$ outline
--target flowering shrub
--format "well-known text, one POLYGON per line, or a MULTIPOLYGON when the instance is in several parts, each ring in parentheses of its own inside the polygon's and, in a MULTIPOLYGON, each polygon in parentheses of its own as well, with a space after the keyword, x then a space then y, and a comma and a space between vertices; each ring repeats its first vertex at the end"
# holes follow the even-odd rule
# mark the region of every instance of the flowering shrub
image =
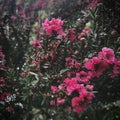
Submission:
MULTIPOLYGON (((47 107, 46 111, 50 114, 51 114, 48 108, 48 105, 52 112, 56 107, 55 108, 56 105, 58 109, 60 108, 64 108, 70 112, 73 112, 78 113, 83 112, 88 104, 91 103, 93 98, 95 97, 94 92, 94 85, 92 84, 92 80, 100 77, 103 76, 106 71, 110 70, 108 74, 108 77, 113 77, 114 75, 111 75, 115 73, 115 77, 116 75, 117 77, 120 73, 117 72, 119 68, 119 65, 115 65, 117 60, 118 61, 120 60, 115 57, 114 51, 110 48, 104 47, 103 46, 102 51, 98 52, 98 56, 94 54, 91 58, 91 59, 83 57, 83 58, 77 56, 82 54, 79 53, 79 52, 83 45, 79 39, 77 38, 79 37, 74 37, 74 41, 71 41, 69 36, 69 32, 65 32, 67 31, 62 28, 63 21, 60 19, 51 18, 53 19, 49 22, 47 18, 43 24, 44 29, 45 27, 45 33, 40 32, 40 40, 36 40, 31 42, 31 48, 29 51, 26 55, 26 61, 22 68, 23 72, 19 75, 21 76, 20 80, 25 81, 21 83, 23 87, 21 92, 23 98, 21 99, 27 100, 30 96, 30 101, 35 101, 35 99, 38 99, 38 95, 41 99, 41 104, 38 105, 41 107, 41 106, 45 109, 47 105, 47 107), (57 28, 52 26, 56 26, 56 22, 51 22, 52 21, 60 21, 61 24, 58 25, 60 29, 55 29, 57 28), (59 38, 59 35, 58 37, 59 32, 58 31, 60 30, 65 31, 63 36, 59 38), (80 45, 76 47, 75 47, 78 43, 80 45), (51 24, 46 24, 50 22, 53 23, 51 24), (57 35, 54 31, 58 32, 58 33, 57 35), (117 66, 116 68, 115 70, 115 66, 117 66), (25 95, 28 94, 28 96, 25 95), (28 86, 27 88, 25 87, 28 86), (25 90, 28 89, 27 91, 25 90)), ((37 107, 40 109, 43 109, 41 108, 37 107)))

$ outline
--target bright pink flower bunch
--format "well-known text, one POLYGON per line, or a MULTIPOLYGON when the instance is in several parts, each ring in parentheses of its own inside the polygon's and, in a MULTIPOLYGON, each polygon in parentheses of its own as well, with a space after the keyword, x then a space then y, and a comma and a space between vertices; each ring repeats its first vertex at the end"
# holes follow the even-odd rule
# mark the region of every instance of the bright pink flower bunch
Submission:
POLYGON ((51 86, 51 89, 54 94, 57 90, 57 86, 51 86))
POLYGON ((106 69, 108 66, 107 61, 106 63, 103 59, 102 61, 99 57, 94 57, 90 60, 86 61, 84 65, 86 69, 91 71, 92 75, 92 76, 97 77, 99 77, 101 74, 102 76, 102 74, 106 69))
MULTIPOLYGON (((86 107, 86 105, 87 105, 91 102, 93 97, 94 97, 94 95, 92 91, 93 91, 93 85, 86 85, 79 82, 80 81, 76 79, 78 78, 67 78, 63 81, 65 82, 63 83, 57 87, 58 86, 51 86, 51 88, 54 95, 55 93, 58 94, 63 92, 65 95, 66 96, 67 96, 67 100, 69 98, 71 102, 71 106, 73 109, 73 111, 78 113, 79 112, 83 111, 86 107)), ((57 100, 54 100, 50 101, 50 105, 55 105, 59 106, 65 104, 67 102, 66 97, 63 97, 62 98, 59 96, 55 99, 57 100)))
POLYGON ((66 98, 67 97, 63 97, 57 96, 59 97, 55 98, 55 100, 50 101, 50 105, 53 105, 51 106, 55 105, 59 106, 64 104, 66 103, 68 99, 69 98, 71 102, 71 106, 73 109, 73 111, 78 113, 79 112, 83 111, 86 107, 86 105, 87 105, 91 102, 93 97, 94 97, 94 95, 92 91, 93 91, 93 85, 86 85, 79 82, 80 81, 76 79, 78 78, 67 78, 63 81, 65 82, 63 83, 57 87, 58 86, 51 86, 52 93, 58 95, 60 94, 58 93, 61 93, 66 94, 64 95, 68 97, 66 98))
MULTIPOLYGON (((59 86, 57 82, 57 85, 51 86, 51 90, 54 97, 55 94, 55 98, 50 102, 50 105, 55 105, 59 106, 67 104, 68 99, 69 100, 71 104, 65 108, 69 107, 73 109, 73 111, 78 113, 84 110, 89 103, 91 103, 92 100, 94 96, 93 90, 94 86, 90 84, 90 80, 95 77, 99 77, 104 74, 103 73, 103 72, 110 68, 114 68, 112 70, 111 77, 115 77, 120 74, 120 60, 116 59, 114 53, 114 52, 112 49, 105 47, 101 49, 103 50, 99 52, 97 57, 94 57, 91 59, 86 60, 83 67, 81 66, 79 70, 79 72, 74 70, 70 72, 68 72, 68 76, 70 77, 65 78, 62 83, 61 82, 59 86), (60 93, 61 94, 62 92, 63 96, 61 97, 60 93), (87 69, 82 70, 80 69, 85 68, 87 69)), ((76 60, 70 57, 66 58, 66 63, 69 67, 69 69, 75 67, 76 60)))
POLYGON ((49 21, 47 18, 42 25, 46 32, 46 35, 53 35, 51 34, 55 31, 57 34, 58 35, 62 35, 63 33, 63 28, 62 30, 63 22, 61 19, 57 18, 58 19, 52 18, 53 19, 49 21))
POLYGON ((111 67, 111 65, 115 66, 113 68, 113 72, 111 74, 112 78, 114 76, 118 76, 116 75, 120 74, 120 64, 119 66, 120 61, 119 63, 120 60, 116 59, 115 56, 114 51, 110 48, 104 47, 101 52, 99 52, 97 57, 93 57, 92 59, 85 62, 84 67, 91 72, 93 78, 94 77, 100 77, 103 73, 104 71, 111 67))
POLYGON ((73 108, 74 112, 80 112, 84 110, 87 104, 89 104, 94 96, 95 95, 91 92, 93 89, 93 85, 89 85, 87 86, 84 84, 79 83, 79 82, 80 81, 75 78, 66 78, 64 81, 66 88, 67 92, 66 90, 66 94, 70 95, 68 96, 73 96, 71 95, 75 96, 71 99, 71 105, 73 108))
POLYGON ((76 78, 79 82, 84 83, 88 83, 88 82, 91 78, 91 74, 92 76, 91 72, 79 71, 81 72, 76 73, 76 78))
POLYGON ((112 64, 113 63, 115 59, 115 55, 113 50, 109 48, 105 47, 101 49, 103 50, 102 51, 98 53, 98 57, 101 59, 102 59, 108 63, 112 64))
POLYGON ((74 112, 77 112, 78 113, 83 111, 86 107, 87 104, 88 106, 89 102, 90 104, 94 95, 93 93, 88 92, 85 88, 84 86, 79 92, 79 96, 73 97, 72 100, 72 105, 74 112))

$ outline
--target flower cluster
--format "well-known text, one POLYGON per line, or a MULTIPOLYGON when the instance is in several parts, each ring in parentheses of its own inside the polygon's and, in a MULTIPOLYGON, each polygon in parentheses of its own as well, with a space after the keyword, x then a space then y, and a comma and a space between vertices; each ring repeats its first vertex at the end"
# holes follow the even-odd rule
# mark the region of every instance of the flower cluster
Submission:
MULTIPOLYGON (((90 83, 93 78, 98 78, 107 70, 112 67, 113 67, 112 71, 110 74, 111 77, 116 77, 119 73, 119 68, 120 70, 119 64, 119 60, 115 58, 115 56, 114 51, 110 48, 104 47, 103 46, 102 51, 98 52, 98 56, 94 56, 90 59, 87 59, 83 62, 82 63, 77 60, 76 61, 76 57, 72 57, 71 54, 74 54, 74 49, 71 49, 73 43, 73 45, 75 45, 73 41, 74 41, 78 43, 79 45, 79 40, 81 40, 88 35, 90 35, 91 31, 92 25, 89 21, 85 26, 81 33, 79 34, 78 39, 77 41, 76 41, 75 30, 73 29, 66 30, 64 35, 66 36, 65 39, 61 38, 61 41, 59 41, 51 39, 51 37, 47 39, 42 36, 41 35, 41 39, 43 39, 43 41, 39 40, 33 41, 31 43, 33 50, 36 54, 34 59, 31 62, 31 71, 36 72, 38 71, 38 75, 37 77, 43 78, 43 80, 46 73, 47 74, 46 70, 47 71, 51 71, 51 68, 56 66, 56 64, 60 64, 58 62, 60 57, 58 57, 64 55, 64 51, 63 47, 59 52, 59 49, 63 44, 70 43, 70 48, 67 48, 66 53, 68 57, 64 57, 62 60, 66 62, 62 65, 67 68, 66 77, 61 76, 62 73, 55 75, 54 79, 52 78, 50 85, 51 92, 49 93, 51 97, 50 104, 52 106, 62 107, 69 108, 68 111, 73 111, 78 113, 84 111, 87 105, 92 102, 93 97, 94 99, 94 94, 93 90, 94 86, 90 83), (44 51, 42 54, 38 51, 37 51, 33 49, 37 47, 40 51, 44 51), (46 47, 44 46, 47 42, 48 43, 46 47), (51 67, 49 63, 53 63, 51 67), (46 49, 47 46, 47 51, 46 51, 45 47, 46 49), (62 41, 63 41, 62 45, 61 42, 62 41), (44 39, 46 40, 45 42, 44 39)), ((45 34, 48 36, 54 36, 56 31, 57 35, 61 35, 63 33, 62 24, 63 26, 63 22, 62 20, 53 18, 50 22, 47 18, 45 21, 42 25, 46 32, 45 34)), ((24 79, 26 73, 23 70, 23 73, 21 73, 22 78, 24 79)), ((39 88, 43 89, 45 85, 44 84, 39 88)), ((30 76, 31 72, 30 71, 28 76, 30 76)), ((35 75, 35 78, 37 74, 31 73, 35 75)))
POLYGON ((61 84, 57 87, 58 86, 51 86, 51 89, 54 95, 55 94, 63 93, 65 97, 61 96, 63 97, 58 96, 56 99, 57 100, 52 100, 50 103, 50 105, 55 105, 59 106, 64 104, 68 102, 67 100, 69 99, 71 101, 70 106, 66 106, 66 108, 70 107, 73 108, 73 111, 78 113, 84 110, 89 103, 91 103, 92 99, 94 96, 93 91, 92 93, 93 89, 93 85, 86 85, 83 83, 81 83, 78 79, 77 81, 77 77, 73 78, 67 78, 63 81, 65 82, 61 84))
POLYGON ((55 33, 56 31, 57 35, 62 35, 63 33, 62 24, 63 26, 63 21, 61 19, 57 18, 58 19, 52 18, 53 19, 49 21, 47 18, 42 25, 46 32, 46 35, 52 35, 54 31, 55 33))
POLYGON ((71 70, 71 68, 75 68, 79 70, 81 66, 81 65, 76 59, 69 57, 67 57, 66 60, 66 67, 67 65, 69 69, 70 68, 71 70))
POLYGON ((120 74, 120 60, 119 60, 116 58, 115 57, 114 51, 110 48, 105 47, 101 49, 103 50, 99 52, 98 51, 98 56, 95 56, 91 59, 86 60, 82 67, 76 60, 71 58, 71 57, 66 58, 66 63, 69 67, 69 69, 72 69, 74 66, 76 69, 79 68, 79 72, 74 70, 71 72, 68 73, 71 74, 75 74, 73 75, 67 75, 70 77, 65 78, 61 84, 59 85, 57 85, 51 86, 51 90, 54 97, 56 98, 52 97, 56 100, 52 100, 50 103, 50 105, 55 105, 60 106, 67 103, 67 100, 71 101, 70 102, 69 106, 65 106, 67 107, 65 108, 70 107, 74 110, 73 111, 78 113, 86 109, 86 105, 90 104, 94 96, 93 90, 94 86, 90 84, 92 78, 97 78, 101 76, 104 72, 113 66, 112 72, 111 75, 110 73, 111 77, 115 77, 120 74), (61 96, 60 94, 62 93, 63 95, 61 96), (81 69, 83 68, 84 70, 81 69), (77 62, 77 64, 75 63, 77 62))
POLYGON ((120 60, 116 58, 115 57, 114 51, 110 48, 104 47, 101 52, 99 52, 97 57, 93 57, 92 59, 85 62, 84 67, 91 72, 93 78, 94 77, 100 77, 103 73, 103 72, 108 69, 113 65, 114 66, 113 68, 113 72, 111 74, 112 78, 114 76, 118 76, 116 75, 120 74, 120 70, 119 72, 120 67, 119 62, 120 60))

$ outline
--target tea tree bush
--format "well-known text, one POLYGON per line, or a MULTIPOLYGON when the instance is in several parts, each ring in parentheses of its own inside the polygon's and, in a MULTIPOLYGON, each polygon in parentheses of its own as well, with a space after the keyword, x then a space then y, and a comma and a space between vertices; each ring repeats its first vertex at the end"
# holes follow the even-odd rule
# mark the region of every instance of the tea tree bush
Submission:
POLYGON ((120 92, 119 88, 120 86, 119 82, 120 72, 120 50, 119 21, 120 17, 118 14, 120 5, 118 1, 113 1, 109 5, 107 1, 90 0, 82 1, 76 0, 51 1, 44 0, 16 1, 12 0, 10 1, 0 1, 2 9, 0 9, 1 14, 0 23, 0 96, 0 115, 1 119, 14 120, 14 119, 21 120, 70 120, 88 119, 89 120, 115 120, 119 119, 120 103, 119 105, 120 92), (114 8, 111 8, 113 4, 114 8))

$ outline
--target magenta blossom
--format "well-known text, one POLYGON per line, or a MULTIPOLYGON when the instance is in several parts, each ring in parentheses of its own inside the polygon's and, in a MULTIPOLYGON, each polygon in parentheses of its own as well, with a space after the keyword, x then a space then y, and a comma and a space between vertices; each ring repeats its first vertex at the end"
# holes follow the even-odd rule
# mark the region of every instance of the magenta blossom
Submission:
POLYGON ((57 90, 57 86, 51 86, 51 89, 54 94, 57 90))
POLYGON ((120 75, 120 59, 116 59, 114 62, 113 70, 111 74, 109 75, 113 78, 117 76, 120 75))
POLYGON ((72 100, 72 105, 74 112, 77 112, 78 113, 84 110, 85 109, 87 104, 89 104, 94 96, 94 94, 89 92, 88 92, 83 88, 81 91, 79 96, 78 97, 74 97, 72 100))
POLYGON ((74 112, 77 112, 78 113, 84 110, 85 109, 85 105, 84 107, 82 103, 81 105, 82 102, 80 98, 81 97, 74 97, 72 100, 72 105, 74 112))
POLYGON ((67 78, 64 80, 66 87, 66 89, 69 96, 72 92, 77 91, 79 94, 81 90, 82 89, 84 88, 84 85, 83 84, 79 84, 76 78, 67 78))
POLYGON ((75 78, 71 78, 70 80, 70 78, 66 78, 64 81, 66 85, 66 89, 69 95, 70 94, 74 91, 77 90, 79 90, 81 87, 82 86, 78 84, 76 79, 75 78))
POLYGON ((114 62, 115 58, 114 51, 112 49, 105 47, 103 49, 102 47, 102 52, 99 52, 98 55, 99 58, 102 59, 108 63, 111 64, 114 62))
POLYGON ((58 35, 62 35, 63 33, 62 24, 63 26, 63 21, 61 19, 57 18, 58 19, 52 18, 52 19, 50 22, 47 18, 44 22, 43 24, 42 22, 42 25, 46 32, 46 35, 53 35, 51 34, 55 31, 58 35))
POLYGON ((65 103, 65 99, 57 98, 56 105, 59 106, 65 103))
POLYGON ((26 74, 27 73, 23 72, 19 75, 24 78, 26 75, 26 74))
POLYGON ((86 61, 84 65, 86 69, 91 71, 92 73, 92 77, 99 77, 101 74, 102 76, 102 74, 106 69, 107 67, 108 69, 108 64, 104 61, 97 57, 94 57, 90 60, 86 61))
POLYGON ((91 77, 91 73, 89 72, 81 71, 78 73, 76 73, 76 79, 81 82, 85 83, 89 83, 87 82, 89 81, 91 77))

